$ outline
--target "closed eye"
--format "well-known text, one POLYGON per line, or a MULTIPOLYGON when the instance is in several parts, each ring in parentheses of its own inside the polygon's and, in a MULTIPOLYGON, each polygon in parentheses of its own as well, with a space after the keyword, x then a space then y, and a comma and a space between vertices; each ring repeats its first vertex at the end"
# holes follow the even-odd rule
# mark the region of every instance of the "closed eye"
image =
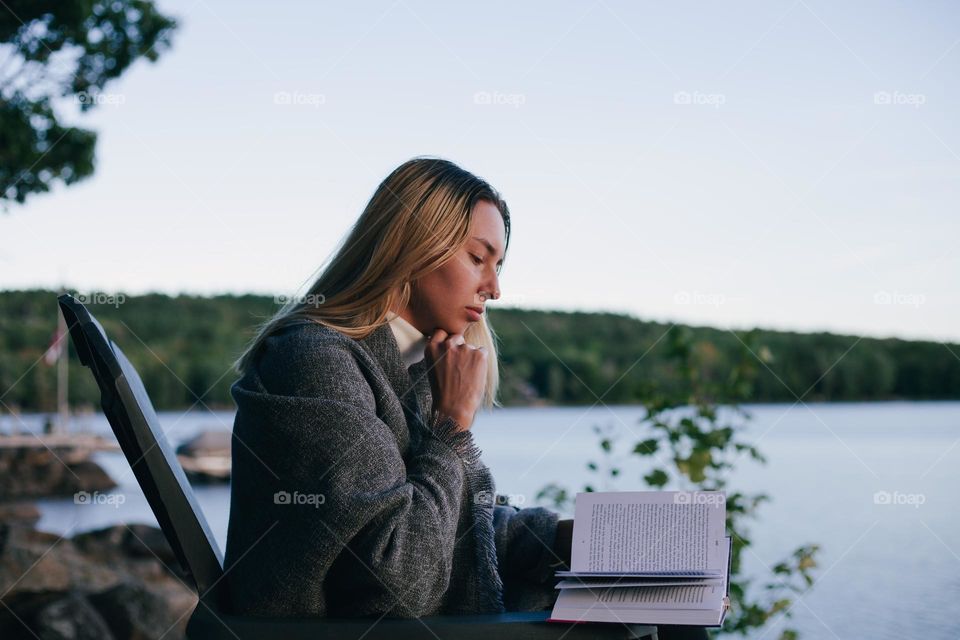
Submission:
POLYGON ((477 256, 472 254, 470 254, 475 264, 479 264, 478 265, 483 263, 483 260, 477 256))

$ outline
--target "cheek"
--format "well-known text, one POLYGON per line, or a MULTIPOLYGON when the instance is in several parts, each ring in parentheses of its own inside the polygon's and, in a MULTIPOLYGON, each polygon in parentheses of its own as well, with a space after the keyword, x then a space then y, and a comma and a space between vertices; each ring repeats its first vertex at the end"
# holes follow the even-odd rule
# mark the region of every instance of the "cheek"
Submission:
POLYGON ((446 292, 460 292, 471 287, 472 275, 469 269, 458 260, 453 260, 436 271, 437 279, 436 286, 446 292))
POLYGON ((422 278, 420 287, 424 297, 427 299, 422 301, 435 313, 443 313, 449 311, 450 304, 469 298, 473 281, 469 270, 453 261, 422 278))

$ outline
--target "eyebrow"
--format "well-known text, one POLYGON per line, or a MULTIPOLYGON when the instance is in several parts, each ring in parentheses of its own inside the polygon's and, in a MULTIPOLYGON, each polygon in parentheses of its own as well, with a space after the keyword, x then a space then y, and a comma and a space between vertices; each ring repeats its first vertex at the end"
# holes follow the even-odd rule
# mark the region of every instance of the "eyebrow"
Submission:
MULTIPOLYGON (((478 241, 485 245, 490 255, 496 255, 496 250, 489 241, 483 238, 479 237, 473 237, 473 239, 478 241)), ((502 264, 504 259, 501 259, 497 264, 502 264)))

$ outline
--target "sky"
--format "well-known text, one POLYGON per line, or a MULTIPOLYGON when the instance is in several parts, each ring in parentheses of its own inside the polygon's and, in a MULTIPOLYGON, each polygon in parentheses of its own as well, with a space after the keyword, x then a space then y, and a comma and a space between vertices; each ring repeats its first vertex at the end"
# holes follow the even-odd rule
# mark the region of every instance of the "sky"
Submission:
POLYGON ((65 288, 75 292, 260 293, 284 297, 303 291, 355 221, 379 182, 397 165, 418 154, 447 158, 493 183, 512 209, 512 238, 501 276, 502 298, 490 306, 619 312, 645 319, 734 328, 750 327, 960 341, 958 197, 960 193, 960 8, 954 3, 829 2, 808 0, 723 3, 545 2, 462 4, 402 0, 358 3, 185 1, 161 0, 157 6, 181 22, 170 49, 154 64, 139 62, 106 90, 99 107, 82 115, 62 105, 67 121, 99 131, 96 174, 85 182, 32 198, 0 215, 0 289, 65 288))

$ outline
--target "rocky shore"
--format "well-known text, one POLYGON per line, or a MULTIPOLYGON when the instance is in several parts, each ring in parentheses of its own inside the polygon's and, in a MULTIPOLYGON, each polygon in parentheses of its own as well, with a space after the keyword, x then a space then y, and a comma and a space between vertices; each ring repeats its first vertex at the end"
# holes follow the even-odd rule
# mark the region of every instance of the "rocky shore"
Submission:
POLYGON ((76 437, 61 438, 62 442, 48 436, 21 435, 0 437, 0 502, 28 498, 57 496, 68 497, 82 491, 92 492, 97 491, 103 492, 114 488, 116 484, 102 468, 90 459, 90 452, 117 446, 101 439, 76 437))
POLYGON ((31 503, 0 503, 0 624, 0 639, 80 640, 134 640, 182 638, 189 615, 197 603, 197 595, 182 571, 159 528, 140 524, 118 525, 64 537, 34 529, 39 513, 31 503))
MULTIPOLYGON (((72 497, 78 504, 95 492, 107 493, 117 484, 90 456, 95 451, 118 450, 116 442, 88 434, 21 434, 0 436, 0 637, 4 640, 137 640, 182 638, 190 615, 198 601, 190 579, 184 574, 160 529, 142 524, 124 524, 63 536, 38 530, 39 511, 30 499, 44 497, 72 497)), ((230 482, 230 433, 203 433, 178 448, 177 455, 192 484, 230 482)))

